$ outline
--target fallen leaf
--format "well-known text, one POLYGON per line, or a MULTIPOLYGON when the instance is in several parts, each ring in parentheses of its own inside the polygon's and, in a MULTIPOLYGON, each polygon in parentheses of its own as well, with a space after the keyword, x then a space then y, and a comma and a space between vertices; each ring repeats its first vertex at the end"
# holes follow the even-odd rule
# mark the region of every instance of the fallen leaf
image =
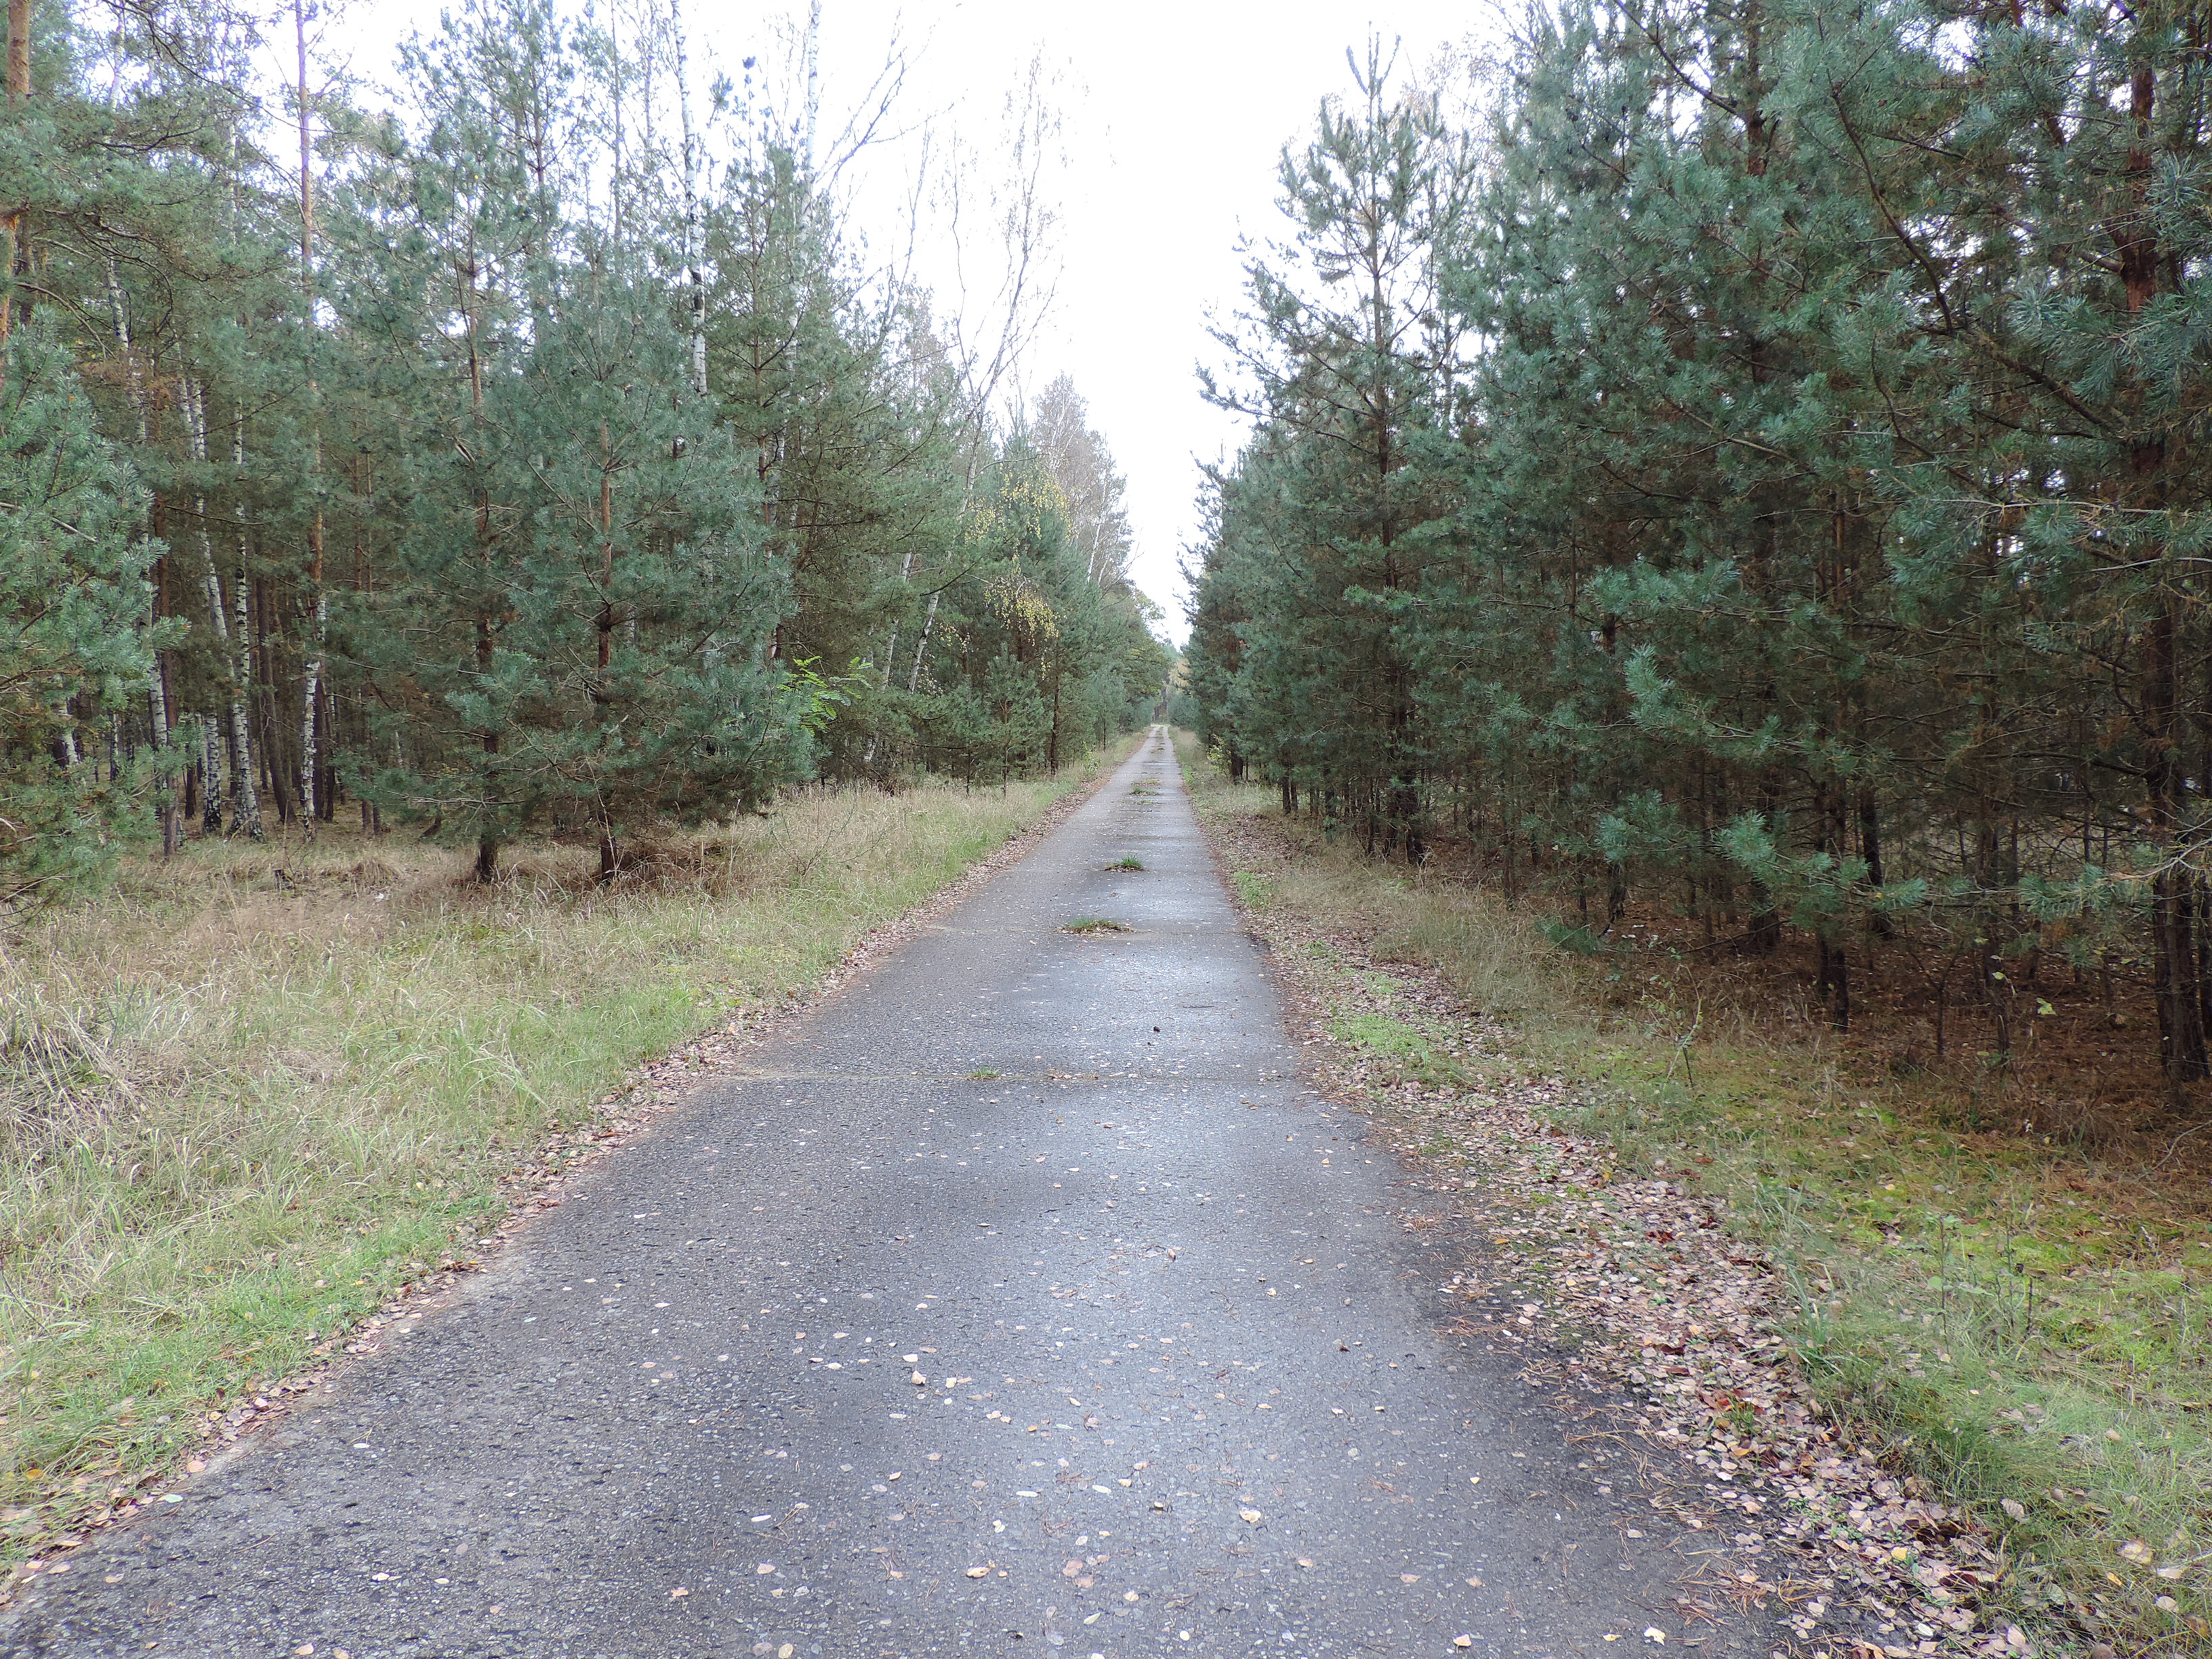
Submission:
POLYGON ((1264 1519, 1263 1513, 1256 1509, 1245 1508, 1239 1510, 1240 1517, 1248 1523, 1256 1524, 1264 1519))
POLYGON ((1653 1643, 1663 1645, 1666 1640, 1665 1632, 1656 1626, 1647 1626, 1643 1633, 1645 1638, 1653 1643))
POLYGON ((2001 1506, 2005 1513, 2014 1521, 2024 1521, 2027 1516, 2025 1506, 2016 1500, 2008 1498, 2001 1500, 2001 1506))
MULTIPOLYGON (((2028 1659, 2027 1638, 2014 1644, 1930 1590, 1964 1560, 1988 1559, 1999 1543, 1966 1514, 1827 1439, 1804 1378, 1777 1338, 1761 1333, 1776 1305, 1772 1266, 1682 1184, 1692 1174, 1644 1180, 1620 1170, 1602 1143, 1565 1135, 1553 1118, 1575 1095, 1568 1080, 1534 1073, 1506 1076, 1494 1091, 1417 1085, 1357 1059, 1317 1020, 1307 1040, 1333 1055, 1336 1083, 1425 1116, 1441 1112, 1495 1153, 1484 1174, 1514 1214, 1462 1216, 1515 1254, 1558 1258, 1552 1298, 1601 1334, 1583 1358, 1597 1368, 1626 1372, 1652 1403, 1630 1427, 1718 1480, 1696 1506, 1660 1505, 1705 1540, 1731 1535, 1752 1559, 1768 1550, 1805 1553, 1824 1608, 1812 1621, 1889 1626, 1914 1659, 2028 1659), (1938 1609, 1935 1630, 1916 1645, 1902 1633, 1938 1609)), ((1246 918, 1323 1006, 1340 996, 1340 969, 1354 969, 1363 997, 1378 993, 1449 1030, 1447 1045, 1511 1054, 1511 1035, 1424 969, 1376 961, 1364 945, 1278 908, 1246 918), (1324 945, 1327 968, 1306 963, 1314 944, 1324 945)), ((1238 820, 1208 826, 1231 858, 1273 860, 1285 850, 1238 820)), ((1518 1346, 1546 1307, 1499 1307, 1494 1340, 1518 1346)), ((1836 1647, 1835 1659, 1887 1659, 1878 1646, 1847 1638, 1808 1647, 1836 1647)), ((1468 1273, 1437 1291, 1472 1298, 1494 1290, 1468 1273)), ((1731 1571, 1751 1600, 1776 1593, 1756 1575, 1731 1571)), ((1685 1648, 1695 1639, 1679 1632, 1665 1646, 1685 1648)), ((2117 1659, 2108 1643, 2087 1656, 2117 1659)), ((1340 1334, 1340 1358, 1358 1350, 1340 1334)))
POLYGON ((989 1566, 979 1565, 967 1569, 966 1576, 971 1578, 981 1578, 988 1576, 990 1571, 989 1566))
POLYGON ((2149 1547, 2139 1540, 2130 1540, 2119 1547, 2118 1553, 2123 1558, 2138 1565, 2147 1565, 2153 1559, 2154 1553, 2149 1547))
POLYGON ((1401 1582, 1409 1585, 1419 1582, 1419 1575, 1402 1572, 1400 1576, 1401 1582))

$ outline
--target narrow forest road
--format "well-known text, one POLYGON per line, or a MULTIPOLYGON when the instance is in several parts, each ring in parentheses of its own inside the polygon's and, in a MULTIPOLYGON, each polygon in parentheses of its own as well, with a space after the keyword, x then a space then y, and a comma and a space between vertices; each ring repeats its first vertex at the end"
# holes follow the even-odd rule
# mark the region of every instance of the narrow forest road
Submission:
MULTIPOLYGON (((1667 1591, 1691 1564, 1640 1500, 1601 1497, 1564 1420, 1483 1345, 1433 1318, 1435 1265, 1400 1221, 1395 1162, 1361 1145, 1359 1120, 1303 1088, 1273 989, 1212 870, 1170 748, 1158 733, 1039 849, 619 1156, 594 1167, 500 1264, 322 1398, 190 1484, 171 1511, 120 1530, 34 1587, 0 1632, 6 1655, 512 1656, 1187 1655, 1600 1655, 1682 1644, 1667 1591), (1073 935, 1062 925, 1088 915, 1131 928, 1073 935)), ((1749 1640, 1707 1629, 1701 1656, 1749 1640)))

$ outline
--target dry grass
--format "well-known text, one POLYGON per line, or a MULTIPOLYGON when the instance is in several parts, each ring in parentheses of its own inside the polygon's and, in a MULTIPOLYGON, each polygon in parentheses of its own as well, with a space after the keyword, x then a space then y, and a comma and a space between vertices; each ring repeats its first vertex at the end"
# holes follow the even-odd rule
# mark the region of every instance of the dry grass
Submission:
MULTIPOLYGON (((1287 905, 1323 933, 1365 941, 1375 956, 1438 969, 1467 1005, 1511 1023, 1521 1053, 1497 1068, 1561 1074, 1584 1085, 1580 1125, 1608 1133, 1630 1165, 1698 1183, 1724 1209, 1735 1232, 1766 1246, 1794 1291, 1792 1341, 1831 1411, 1978 1512, 2008 1542, 2011 1607, 2110 1641, 2122 1652, 2178 1656, 2212 1652, 2212 1202, 2203 1167, 2168 1153, 2169 1142, 2086 1146, 1990 1130, 1990 1079, 1892 1066, 1804 1020, 1780 1021, 1757 1000, 1730 995, 1718 975, 1652 951, 1578 957, 1549 941, 1543 911, 1449 878, 1370 861, 1279 813, 1271 790, 1229 787, 1183 738, 1185 767, 1202 810, 1250 818, 1280 854, 1233 875, 1250 902, 1287 905)), ((1365 1042, 1358 1009, 1346 1007, 1339 1034, 1365 1042)))
POLYGON ((533 848, 490 890, 469 884, 465 854, 326 828, 318 842, 197 843, 170 863, 134 863, 115 892, 93 903, 15 917, 0 940, 0 1547, 17 1556, 179 1455, 210 1409, 286 1371, 501 1213, 498 1180, 550 1133, 586 1117, 629 1070, 746 1006, 770 1005, 805 991, 869 931, 905 912, 1035 818, 1085 775, 1078 769, 1054 781, 971 793, 955 787, 805 793, 764 818, 666 842, 612 889, 595 885, 588 850, 533 848))

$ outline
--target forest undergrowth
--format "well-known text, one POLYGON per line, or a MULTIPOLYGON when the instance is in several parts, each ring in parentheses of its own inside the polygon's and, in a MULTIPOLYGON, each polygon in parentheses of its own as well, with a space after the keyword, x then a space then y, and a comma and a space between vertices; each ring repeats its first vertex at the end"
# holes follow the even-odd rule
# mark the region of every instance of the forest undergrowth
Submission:
POLYGON ((521 848, 495 886, 477 885, 470 854, 398 834, 371 837, 325 825, 317 839, 195 842, 173 860, 135 859, 104 896, 5 918, 0 940, 0 1563, 74 1541, 89 1525, 137 1508, 234 1407, 343 1347, 347 1332, 410 1283, 470 1259, 507 1212, 501 1182, 521 1165, 557 1172, 629 1073, 680 1043, 802 997, 868 935, 914 908, 1096 775, 1105 751, 1054 778, 974 790, 935 781, 892 795, 873 787, 802 790, 767 816, 664 839, 611 888, 599 884, 592 846, 521 848))
POLYGON ((1781 1281, 1781 1329, 1822 1409, 1851 1439, 1970 1511, 1996 1540, 1997 1578, 1984 1607, 2063 1648, 2166 1656, 2212 1650, 2212 1202, 2203 1136, 2022 1133, 2072 1091, 2100 1087, 2090 1065, 2069 1077, 2049 1053, 2028 1081, 1988 1071, 1966 1031, 1947 1064, 1896 1065, 1893 1044, 1826 1030, 1788 973, 1699 962, 1661 944, 1583 956, 1562 949, 1540 895, 1512 906, 1438 857, 1424 871, 1367 859, 1306 817, 1285 817, 1271 789, 1231 786, 1183 736, 1187 774, 1206 813, 1225 814, 1272 851, 1267 867, 1232 871, 1247 903, 1289 908, 1322 937, 1359 940, 1370 958, 1436 969, 1470 1012, 1510 1030, 1512 1052, 1487 1056, 1338 1019, 1336 1036, 1425 1083, 1472 1093, 1537 1073, 1565 1079, 1557 1109, 1566 1131, 1609 1139, 1624 1171, 1668 1178, 1711 1203, 1733 1234, 1762 1249, 1781 1281))

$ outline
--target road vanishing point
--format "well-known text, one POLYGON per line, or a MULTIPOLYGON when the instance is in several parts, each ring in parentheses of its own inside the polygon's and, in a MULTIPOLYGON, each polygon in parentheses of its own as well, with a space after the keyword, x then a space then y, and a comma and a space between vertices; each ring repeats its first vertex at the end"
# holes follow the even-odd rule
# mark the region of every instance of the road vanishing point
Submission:
POLYGON ((1686 1629, 1671 1601, 1698 1538, 1654 1513, 1620 1466, 1620 1496, 1601 1494, 1568 1419, 1445 1308, 1436 1257, 1404 1224, 1416 1201, 1397 1159, 1363 1139, 1363 1119, 1304 1085, 1278 995, 1212 864, 1164 730, 1157 728, 1097 793, 1028 855, 574 1183, 493 1263, 303 1407, 216 1462, 173 1503, 76 1552, 68 1573, 41 1575, 0 1627, 0 1655, 696 1659, 954 1656, 1590 1656, 1764 1650, 1746 1631, 1686 1629))

